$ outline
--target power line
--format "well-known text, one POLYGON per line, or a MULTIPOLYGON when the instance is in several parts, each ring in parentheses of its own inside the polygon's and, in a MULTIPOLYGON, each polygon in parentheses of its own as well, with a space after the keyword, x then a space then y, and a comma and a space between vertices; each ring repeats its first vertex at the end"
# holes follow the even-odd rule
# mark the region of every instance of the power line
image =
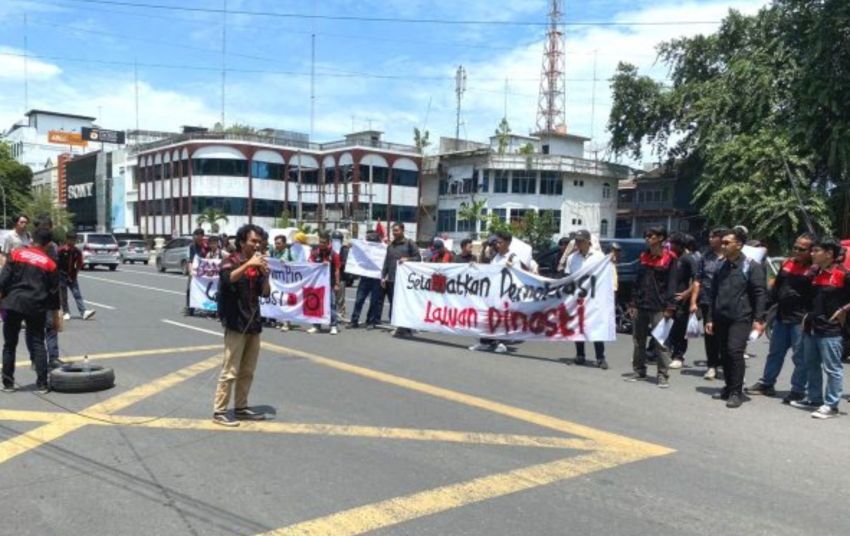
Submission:
MULTIPOLYGON (((363 22, 427 24, 466 25, 514 26, 537 27, 545 27, 550 24, 545 21, 512 21, 457 19, 383 17, 373 17, 349 15, 326 15, 284 12, 236 10, 228 10, 229 14, 262 17, 270 17, 294 19, 329 20, 353 22, 363 22)), ((75 2, 100 5, 108 5, 147 9, 199 13, 222 14, 225 10, 216 8, 207 8, 149 3, 137 3, 119 0, 65 0, 75 2)), ((695 21, 575 21, 561 22, 560 26, 584 27, 601 26, 662 26, 685 25, 717 25, 721 21, 695 21)))

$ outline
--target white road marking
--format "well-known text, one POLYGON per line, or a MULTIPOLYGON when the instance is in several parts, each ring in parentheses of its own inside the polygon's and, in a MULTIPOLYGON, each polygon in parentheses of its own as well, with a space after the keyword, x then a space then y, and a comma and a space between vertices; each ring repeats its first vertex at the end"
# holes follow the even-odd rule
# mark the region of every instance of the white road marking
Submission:
POLYGON ((142 275, 164 277, 172 279, 179 279, 185 277, 181 274, 171 273, 172 274, 146 271, 129 269, 122 267, 118 272, 138 274, 142 275))
POLYGON ((214 331, 183 323, 174 321, 167 319, 161 319, 162 322, 178 327, 179 327, 217 336, 223 337, 223 333, 218 331, 214 331))
POLYGON ((185 296, 185 292, 169 290, 160 288, 137 284, 105 278, 82 274, 80 274, 79 277, 121 285, 155 291, 160 292, 185 296))
POLYGON ((84 300, 84 303, 88 305, 93 305, 98 307, 101 308, 109 310, 116 310, 116 307, 103 304, 95 302, 88 300, 84 300))

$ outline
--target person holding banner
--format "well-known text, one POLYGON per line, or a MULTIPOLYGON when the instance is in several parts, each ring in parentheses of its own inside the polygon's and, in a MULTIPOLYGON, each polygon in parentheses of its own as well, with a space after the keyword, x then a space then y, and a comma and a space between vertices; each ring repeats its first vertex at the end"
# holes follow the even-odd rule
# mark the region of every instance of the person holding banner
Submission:
MULTIPOLYGON (((516 253, 510 252, 510 246, 513 239, 512 233, 508 231, 498 231, 492 236, 496 238, 493 244, 493 255, 488 264, 514 266, 517 262, 524 269, 523 263, 519 259, 516 253)), ((478 343, 469 347, 470 351, 482 351, 489 350, 498 353, 506 353, 508 349, 504 342, 498 339, 486 338, 480 338, 478 343)))
MULTIPOLYGON (((411 240, 406 238, 404 234, 404 224, 400 222, 396 222, 392 227, 392 240, 387 249, 387 253, 382 272, 382 283, 389 301, 390 312, 390 319, 392 319, 394 289, 396 272, 398 264, 407 261, 419 262, 421 259, 419 249, 415 243, 411 240)), ((408 336, 412 333, 410 329, 399 327, 393 331, 393 336, 408 336)))
POLYGON ((259 353, 262 322, 260 311, 260 296, 269 297, 271 291, 270 287, 268 262, 259 251, 264 233, 258 225, 245 224, 237 232, 237 245, 240 250, 221 262, 219 290, 219 312, 225 331, 224 339, 225 347, 223 364, 217 385, 214 402, 213 422, 228 427, 239 426, 239 420, 265 420, 265 415, 251 409, 248 405, 248 397, 259 353), (229 402, 235 385, 235 418, 228 413, 229 402))
MULTIPOLYGON (((204 231, 202 228, 198 228, 193 231, 193 241, 189 247, 189 253, 188 266, 192 265, 196 256, 202 258, 206 258, 207 250, 207 246, 204 240, 204 231)), ((184 310, 184 315, 191 316, 194 314, 194 309, 190 307, 191 274, 187 277, 186 306, 184 310)))
MULTIPOLYGON (((381 314, 383 306, 383 295, 382 282, 380 277, 369 277, 361 274, 358 283, 355 302, 350 321, 349 328, 356 329, 360 327, 359 320, 363 306, 367 297, 369 298, 369 306, 366 317, 366 329, 371 330, 375 328, 380 321, 381 314)), ((376 232, 372 231, 366 234, 366 242, 374 244, 381 244, 380 238, 376 232)), ((356 259, 355 254, 349 258, 356 259)), ((351 243, 356 244, 356 240, 351 243)), ((380 267, 378 271, 380 274, 380 267)))
MULTIPOLYGON (((291 248, 287 244, 287 239, 285 235, 278 235, 274 237, 273 246, 270 256, 276 259, 278 259, 284 262, 293 262, 294 258, 291 248)), ((284 321, 280 323, 279 329, 284 332, 290 331, 291 325, 289 321, 284 321)))
MULTIPOLYGON (((626 381, 637 381, 645 379, 647 375, 647 340, 653 329, 663 320, 671 319, 677 307, 674 297, 676 281, 676 254, 664 248, 664 242, 667 238, 667 230, 662 227, 650 227, 645 232, 645 241, 648 247, 640 256, 630 307, 631 316, 634 320, 633 329, 633 374, 627 377, 626 381)), ((652 336, 651 345, 657 356, 657 385, 660 389, 669 387, 669 367, 672 355, 662 342, 652 336)))
MULTIPOLYGON (((313 263, 322 263, 330 265, 330 282, 332 290, 336 293, 338 291, 340 283, 341 267, 340 256, 332 250, 330 233, 323 231, 319 235, 319 245, 311 252, 309 260, 313 263)), ((338 329, 339 319, 337 311, 337 301, 334 293, 330 300, 331 315, 330 328, 330 335, 338 335, 338 329)), ((307 333, 313 334, 319 332, 319 326, 317 323, 307 330, 307 333)))
POLYGON ((467 263, 477 262, 477 259, 473 252, 473 242, 471 238, 465 238, 460 242, 461 252, 455 257, 454 262, 459 263, 467 263))
POLYGON ((338 283, 338 288, 335 292, 336 308, 338 318, 344 318, 347 312, 346 307, 346 287, 353 283, 353 278, 345 273, 345 268, 350 248, 344 242, 344 235, 339 231, 334 231, 331 236, 331 243, 333 251, 339 256, 340 262, 340 277, 338 283))
POLYGON ((452 253, 446 249, 445 244, 441 238, 433 238, 431 249, 432 250, 430 262, 435 263, 454 263, 454 257, 452 253))
POLYGON ((211 236, 208 242, 208 246, 209 246, 205 259, 223 259, 223 254, 220 245, 220 240, 218 236, 211 236))
MULTIPOLYGON (((575 251, 568 256, 564 266, 564 275, 569 276, 578 272, 586 264, 592 264, 600 261, 604 258, 604 254, 600 251, 591 249, 591 236, 589 231, 583 229, 576 232, 573 238, 575 246, 575 251)), ((605 357, 605 347, 604 342, 598 341, 593 341, 594 351, 598 368, 606 371, 609 367, 605 357)), ((586 363, 585 345, 584 341, 575 341, 576 355, 573 363, 577 365, 582 365, 586 363)))

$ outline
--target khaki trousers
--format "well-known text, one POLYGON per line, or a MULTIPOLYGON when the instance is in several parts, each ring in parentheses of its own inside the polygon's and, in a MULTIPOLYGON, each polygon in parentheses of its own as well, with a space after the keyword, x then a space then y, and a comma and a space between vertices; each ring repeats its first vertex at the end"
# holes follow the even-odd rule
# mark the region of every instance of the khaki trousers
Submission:
POLYGON ((227 411, 234 383, 235 383, 235 408, 240 409, 248 407, 248 396, 256 367, 260 345, 260 334, 244 334, 231 330, 225 330, 225 349, 222 368, 218 381, 215 395, 214 408, 214 413, 223 413, 227 411))

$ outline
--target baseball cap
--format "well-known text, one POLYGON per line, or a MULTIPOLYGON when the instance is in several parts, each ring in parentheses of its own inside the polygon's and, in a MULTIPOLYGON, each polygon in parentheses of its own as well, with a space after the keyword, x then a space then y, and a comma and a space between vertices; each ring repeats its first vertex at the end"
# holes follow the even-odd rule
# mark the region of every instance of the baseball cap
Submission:
POLYGON ((575 234, 575 240, 582 240, 589 241, 591 238, 589 231, 582 229, 578 230, 575 234))

